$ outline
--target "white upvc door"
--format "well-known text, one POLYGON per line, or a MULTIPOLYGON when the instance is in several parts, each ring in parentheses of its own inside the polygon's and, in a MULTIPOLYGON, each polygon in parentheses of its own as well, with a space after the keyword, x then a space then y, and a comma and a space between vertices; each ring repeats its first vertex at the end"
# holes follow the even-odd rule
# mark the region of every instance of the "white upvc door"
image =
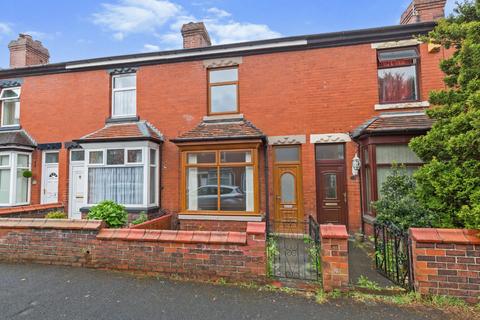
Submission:
POLYGON ((43 152, 42 159, 43 166, 42 167, 42 193, 41 200, 42 204, 54 203, 58 203, 58 182, 59 178, 58 159, 59 152, 43 152))
POLYGON ((70 192, 69 219, 81 219, 81 214, 80 209, 86 205, 86 187, 85 189, 86 181, 85 168, 83 164, 76 165, 72 164, 70 174, 70 192))

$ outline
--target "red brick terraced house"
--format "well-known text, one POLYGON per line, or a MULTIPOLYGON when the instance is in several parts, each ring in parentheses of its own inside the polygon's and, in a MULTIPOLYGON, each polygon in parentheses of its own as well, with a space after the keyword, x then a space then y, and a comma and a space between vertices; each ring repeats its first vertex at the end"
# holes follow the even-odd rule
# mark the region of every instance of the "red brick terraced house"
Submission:
POLYGON ((411 173, 422 163, 407 146, 410 139, 427 131, 432 123, 424 114, 430 90, 444 87, 439 63, 448 53, 443 48, 418 42, 414 36, 425 34, 434 28, 436 19, 443 16, 445 0, 414 0, 402 16, 400 25, 368 29, 291 37, 223 45, 212 45, 203 23, 190 23, 183 26, 184 48, 179 50, 118 56, 60 63, 48 63, 49 53, 41 43, 24 34, 10 44, 11 68, 0 70, 1 104, 0 152, 0 206, 7 207, 62 203, 70 218, 78 218, 92 206, 103 200, 112 200, 125 205, 130 213, 176 212, 181 229, 208 229, 239 230, 248 222, 267 219, 292 223, 306 221, 310 215, 321 223, 345 224, 352 233, 367 229, 375 217, 370 203, 381 196, 379 187, 391 169, 392 162, 403 163, 411 173), (32 171, 32 178, 24 177, 24 171, 32 171))

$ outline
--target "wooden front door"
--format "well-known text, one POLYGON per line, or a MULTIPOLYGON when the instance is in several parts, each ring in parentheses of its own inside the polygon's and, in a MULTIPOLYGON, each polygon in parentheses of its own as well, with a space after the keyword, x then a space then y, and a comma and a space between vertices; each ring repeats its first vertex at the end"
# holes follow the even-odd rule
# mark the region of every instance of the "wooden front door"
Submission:
POLYGON ((347 220, 348 214, 347 203, 345 167, 344 152, 344 144, 323 144, 316 146, 316 184, 317 206, 317 221, 322 224, 326 224, 330 223, 347 225, 347 220))
POLYGON ((303 205, 302 182, 300 154, 300 146, 274 147, 274 193, 275 209, 273 225, 274 231, 285 233, 303 233, 303 205))

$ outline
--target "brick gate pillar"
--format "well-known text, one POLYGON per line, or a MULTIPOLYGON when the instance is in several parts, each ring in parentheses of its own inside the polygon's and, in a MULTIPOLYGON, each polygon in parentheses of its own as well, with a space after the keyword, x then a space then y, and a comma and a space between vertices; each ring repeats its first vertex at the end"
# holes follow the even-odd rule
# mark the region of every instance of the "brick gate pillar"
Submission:
POLYGON ((328 292, 335 289, 344 290, 348 290, 349 280, 348 251, 348 234, 345 225, 320 225, 321 249, 322 272, 323 286, 324 290, 328 292))

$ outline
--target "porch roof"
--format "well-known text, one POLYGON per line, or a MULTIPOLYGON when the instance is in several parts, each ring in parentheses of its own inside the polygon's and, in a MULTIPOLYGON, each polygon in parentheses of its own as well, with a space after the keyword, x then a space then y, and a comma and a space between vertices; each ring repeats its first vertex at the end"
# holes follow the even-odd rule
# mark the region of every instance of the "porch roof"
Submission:
POLYGON ((123 141, 146 140, 150 140, 158 142, 163 142, 163 137, 162 133, 147 121, 137 121, 139 122, 116 123, 108 123, 102 128, 73 141, 80 143, 91 142, 114 141, 123 141))
POLYGON ((205 119, 192 129, 171 140, 175 143, 202 141, 219 141, 232 140, 255 139, 261 139, 265 138, 265 134, 261 130, 256 127, 249 121, 240 117, 241 118, 221 119, 217 119, 209 120, 205 119))
POLYGON ((0 131, 0 146, 4 147, 9 146, 20 146, 34 148, 37 144, 33 139, 25 130, 21 129, 6 131, 0 131))
POLYGON ((408 133, 420 133, 428 131, 432 126, 433 120, 427 116, 424 112, 393 112, 389 113, 384 113, 368 120, 354 130, 351 134, 354 139, 357 139, 365 135, 382 135, 408 133))

